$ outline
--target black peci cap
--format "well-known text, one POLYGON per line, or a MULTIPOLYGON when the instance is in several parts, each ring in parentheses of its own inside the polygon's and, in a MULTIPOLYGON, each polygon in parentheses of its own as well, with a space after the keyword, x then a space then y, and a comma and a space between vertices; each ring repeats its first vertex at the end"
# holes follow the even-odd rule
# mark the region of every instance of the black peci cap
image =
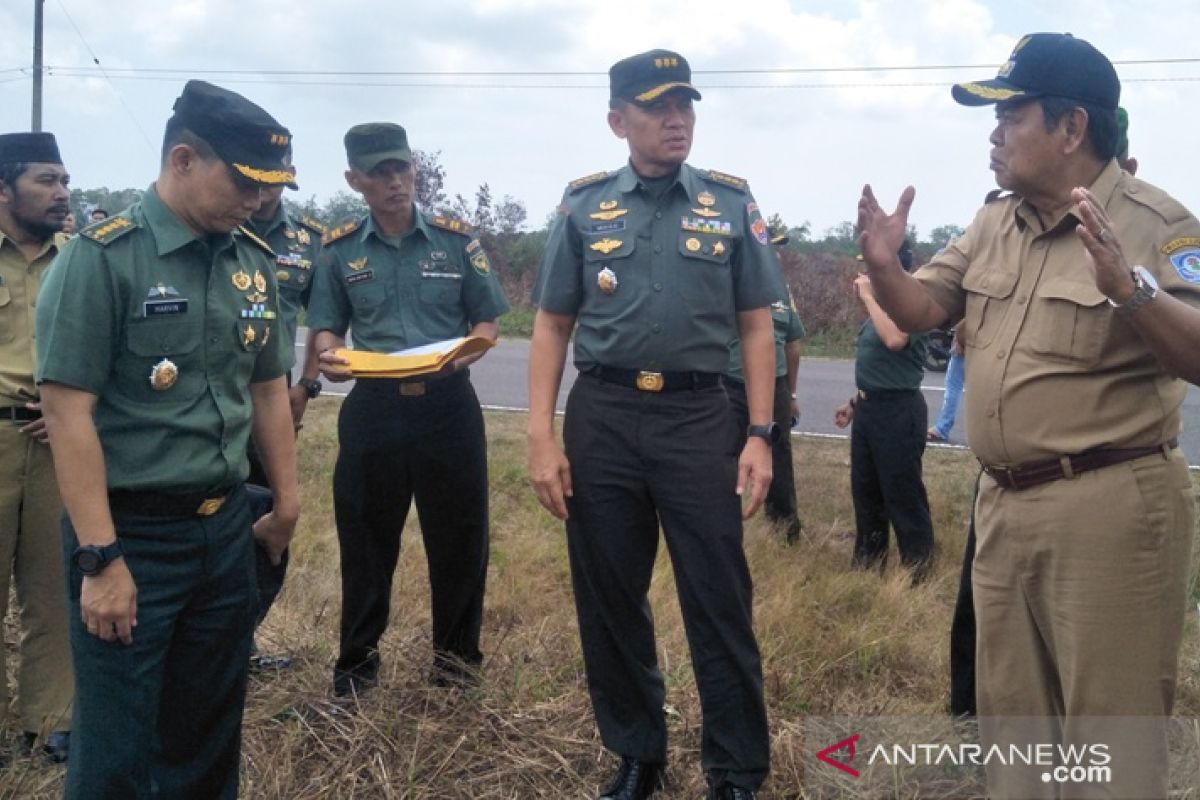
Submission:
POLYGON ((185 86, 183 92, 174 104, 174 115, 168 125, 186 128, 209 144, 219 157, 245 179, 264 186, 286 185, 296 189, 293 177, 284 165, 284 158, 290 151, 291 136, 289 131, 259 106, 238 94, 203 81, 191 80, 185 86))
POLYGON ((1115 70, 1109 59, 1088 42, 1068 34, 1036 33, 1024 36, 1017 44, 1008 60, 1000 69, 995 79, 957 84, 952 87, 952 95, 959 104, 972 106, 987 105, 1014 99, 1054 96, 1095 105, 1108 110, 1116 110, 1120 97, 1120 83, 1115 70))
POLYGON ((0 164, 27 163, 38 163, 63 164, 54 135, 46 132, 19 132, 0 135, 0 164))
POLYGON ((653 102, 666 93, 675 90, 684 90, 693 100, 701 100, 701 94, 691 83, 691 71, 688 62, 682 55, 668 50, 657 49, 625 58, 613 65, 609 70, 610 82, 610 97, 642 105, 653 102))

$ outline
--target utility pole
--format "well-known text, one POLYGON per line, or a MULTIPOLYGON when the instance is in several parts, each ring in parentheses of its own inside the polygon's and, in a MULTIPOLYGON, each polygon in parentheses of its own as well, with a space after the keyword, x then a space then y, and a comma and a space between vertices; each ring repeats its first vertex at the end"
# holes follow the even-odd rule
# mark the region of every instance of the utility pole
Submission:
POLYGON ((31 131, 39 133, 42 129, 43 60, 43 20, 44 0, 34 0, 34 29, 31 131))

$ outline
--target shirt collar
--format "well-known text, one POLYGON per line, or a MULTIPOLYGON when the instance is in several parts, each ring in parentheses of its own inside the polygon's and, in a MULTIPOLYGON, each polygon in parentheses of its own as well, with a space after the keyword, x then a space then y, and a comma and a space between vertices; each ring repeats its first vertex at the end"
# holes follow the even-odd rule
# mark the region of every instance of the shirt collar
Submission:
MULTIPOLYGON (((368 236, 373 235, 382 242, 387 243, 386 236, 376 223, 373 214, 368 213, 365 222, 361 227, 360 233, 358 234, 359 242, 365 242, 368 236)), ((401 235, 402 239, 418 231, 428 240, 431 238, 428 226, 418 206, 414 203, 413 207, 414 223, 413 228, 406 233, 401 235)))
MULTIPOLYGON (((699 184, 699 178, 695 170, 684 162, 680 167, 675 183, 667 190, 668 194, 677 185, 682 185, 691 202, 695 202, 695 197, 703 187, 697 188, 699 184)), ((631 162, 627 162, 618 173, 615 183, 616 191, 626 194, 631 193, 641 185, 641 180, 632 166, 631 162)))
POLYGON ((158 255, 163 256, 187 246, 193 242, 212 247, 214 253, 224 249, 232 244, 232 233, 212 234, 206 237, 199 236, 180 220, 176 214, 163 202, 157 192, 156 184, 152 184, 143 196, 141 206, 144 219, 155 240, 158 255))
MULTIPOLYGON (((1111 159, 1088 188, 1103 207, 1107 208, 1118 186, 1122 182, 1124 174, 1115 159, 1111 159)), ((1021 230, 1039 230, 1038 223, 1040 219, 1037 211, 1023 198, 1014 211, 1015 222, 1021 230)), ((1059 232, 1064 229, 1072 229, 1081 222, 1082 217, 1077 204, 1073 204, 1055 226, 1040 233, 1059 232)))
MULTIPOLYGON (((29 262, 31 266, 42 259, 53 250, 57 254, 62 234, 54 234, 42 243, 41 247, 34 258, 29 262)), ((0 231, 0 249, 3 249, 7 243, 11 243, 12 247, 17 248, 16 243, 2 231, 0 231)))

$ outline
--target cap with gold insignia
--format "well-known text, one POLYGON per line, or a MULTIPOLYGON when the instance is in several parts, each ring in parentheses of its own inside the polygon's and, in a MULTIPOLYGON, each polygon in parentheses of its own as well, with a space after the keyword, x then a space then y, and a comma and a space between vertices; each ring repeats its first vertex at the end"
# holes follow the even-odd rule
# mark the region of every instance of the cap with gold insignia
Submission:
POLYGON ((1034 33, 1022 37, 995 79, 955 84, 951 93, 958 103, 970 106, 988 105, 1013 99, 1030 99, 1047 96, 1059 97, 1095 105, 1107 110, 1116 110, 1120 96, 1120 83, 1112 62, 1091 44, 1068 33, 1034 33))
POLYGON ((405 129, 397 124, 382 122, 358 124, 347 131, 343 139, 350 166, 363 172, 369 171, 386 160, 396 160, 407 163, 413 163, 405 129))
POLYGON ((219 157, 241 176, 254 183, 266 186, 284 185, 296 188, 293 177, 285 167, 284 159, 289 150, 291 133, 262 108, 238 94, 200 80, 189 80, 174 106, 174 115, 168 122, 168 130, 186 128, 209 144, 219 157))
POLYGON ((650 104, 669 91, 682 90, 695 100, 701 100, 701 94, 691 83, 691 71, 688 62, 682 55, 668 50, 657 49, 625 58, 612 66, 609 71, 611 99, 626 101, 641 105, 650 104))
POLYGON ((19 132, 0 135, 0 164, 33 163, 63 164, 54 135, 46 132, 19 132))

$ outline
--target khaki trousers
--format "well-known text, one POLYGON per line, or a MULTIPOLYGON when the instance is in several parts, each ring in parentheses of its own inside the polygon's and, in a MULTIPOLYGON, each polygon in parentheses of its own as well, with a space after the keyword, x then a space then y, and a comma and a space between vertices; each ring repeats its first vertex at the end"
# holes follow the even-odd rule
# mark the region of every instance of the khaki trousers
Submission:
POLYGON ((1018 492, 1002 488, 984 474, 976 507, 978 546, 974 564, 974 602, 978 623, 978 709, 985 743, 1108 743, 1112 773, 1110 782, 1064 785, 1045 781, 1042 768, 988 769, 992 797, 1162 797, 1166 791, 1166 751, 1164 717, 1170 715, 1174 699, 1194 526, 1192 489, 1185 458, 1175 449, 1018 492))
MULTIPOLYGON (((60 534, 61 503, 55 479, 50 448, 19 432, 20 424, 0 420, 0 618, 7 612, 11 581, 15 584, 21 634, 18 651, 15 715, 23 731, 40 732, 69 729, 73 688, 73 677, 68 639, 66 590, 60 534)), ((0 715, 6 714, 9 706, 7 680, 0 679, 0 715)))

